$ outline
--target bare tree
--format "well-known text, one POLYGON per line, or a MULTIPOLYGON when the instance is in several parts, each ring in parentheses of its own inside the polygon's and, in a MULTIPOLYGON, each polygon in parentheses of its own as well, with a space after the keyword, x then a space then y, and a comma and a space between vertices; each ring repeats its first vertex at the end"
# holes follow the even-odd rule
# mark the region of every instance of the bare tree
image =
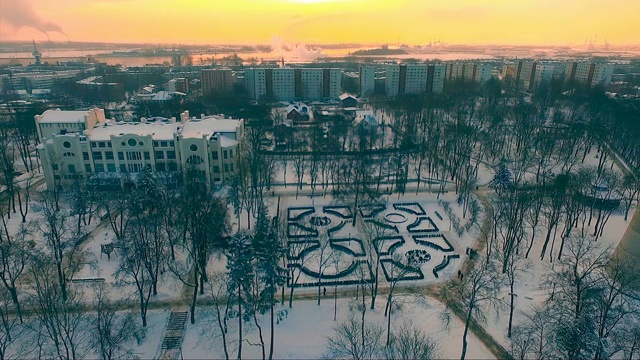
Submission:
POLYGON ((493 261, 487 262, 481 261, 474 264, 464 275, 460 281, 453 281, 446 287, 445 292, 446 306, 461 315, 465 322, 462 343, 462 347, 461 360, 465 360, 468 344, 467 338, 471 322, 475 320, 480 322, 485 321, 486 317, 485 307, 490 306, 494 308, 498 308, 500 304, 499 293, 501 285, 499 277, 495 277, 496 269, 493 261))
POLYGON ((5 288, 9 293, 20 321, 22 322, 22 310, 18 295, 17 285, 19 280, 25 272, 35 245, 28 230, 25 226, 22 226, 15 237, 0 242, 0 278, 5 288))
POLYGON ((388 359, 408 360, 419 359, 434 359, 440 357, 437 350, 437 343, 421 329, 410 322, 407 322, 394 329, 394 333, 390 341, 385 350, 385 357, 388 359))
POLYGON ((122 301, 113 301, 109 299, 109 293, 104 286, 100 286, 95 289, 93 305, 95 309, 95 314, 90 321, 89 330, 94 335, 90 340, 91 346, 101 359, 105 360, 116 359, 128 359, 134 357, 133 351, 129 346, 134 340, 139 344, 144 336, 139 327, 134 324, 134 314, 129 311, 124 311, 119 314, 115 311, 124 305, 122 301))
POLYGON ((382 353, 382 339, 384 331, 381 327, 369 324, 363 326, 352 313, 347 320, 336 327, 334 336, 328 338, 328 357, 340 359, 353 359, 357 360, 372 359, 376 359, 380 357, 382 353))
POLYGON ((43 350, 46 355, 62 359, 80 359, 86 356, 89 349, 87 345, 86 317, 82 310, 83 303, 82 298, 82 293, 74 289, 63 289, 57 278, 55 262, 48 259, 43 259, 30 268, 30 276, 33 282, 33 291, 30 301, 38 315, 39 328, 43 337, 47 340, 47 348, 43 350))
POLYGON ((219 332, 219 336, 215 336, 213 332, 207 332, 209 337, 221 337, 222 347, 225 355, 225 359, 229 360, 229 354, 227 334, 228 332, 228 321, 232 304, 232 298, 228 290, 229 286, 229 277, 224 273, 218 272, 209 275, 208 287, 212 300, 215 313, 213 317, 219 332))
POLYGON ((71 230, 67 221, 69 215, 61 210, 57 210, 55 206, 55 198, 47 194, 42 194, 42 210, 43 220, 35 222, 35 225, 39 230, 45 240, 44 247, 44 251, 49 258, 54 262, 62 296, 65 300, 67 291, 67 282, 72 280, 75 275, 86 263, 89 256, 86 250, 81 249, 79 238, 79 234, 71 230))

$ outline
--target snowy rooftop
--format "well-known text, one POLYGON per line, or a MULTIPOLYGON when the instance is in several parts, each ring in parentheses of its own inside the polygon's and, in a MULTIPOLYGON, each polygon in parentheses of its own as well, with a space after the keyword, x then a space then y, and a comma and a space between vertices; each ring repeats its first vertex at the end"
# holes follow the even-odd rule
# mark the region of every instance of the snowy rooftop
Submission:
MULTIPOLYGON (((151 118, 144 122, 115 122, 111 121, 97 126, 91 130, 85 132, 91 141, 106 141, 110 140, 111 136, 122 136, 128 134, 135 134, 139 136, 150 136, 155 140, 170 140, 174 138, 174 134, 178 134, 185 138, 200 138, 204 137, 208 138, 217 133, 235 133, 240 124, 240 120, 232 119, 225 119, 219 116, 210 116, 203 119, 193 118, 183 123, 162 119, 151 122, 153 120, 158 118, 151 118)), ((227 138, 219 140, 222 142, 229 140, 235 142, 235 140, 227 138)))
POLYGON ((217 116, 210 116, 203 119, 191 119, 183 125, 181 133, 184 138, 201 138, 205 136, 209 137, 215 133, 235 133, 241 120, 231 119, 227 119, 217 116))
POLYGON ((343 101, 344 100, 348 98, 351 98, 357 100, 357 97, 348 93, 344 93, 339 96, 339 100, 343 101))
POLYGON ((141 136, 151 136, 155 140, 169 140, 173 139, 176 132, 181 123, 140 123, 108 122, 103 125, 99 125, 86 133, 90 140, 95 141, 107 141, 111 139, 111 136, 122 136, 128 134, 135 134, 141 136))
POLYGON ((85 123, 85 116, 89 116, 92 112, 90 110, 82 111, 63 111, 59 109, 51 109, 45 111, 40 118, 38 122, 41 123, 85 123))

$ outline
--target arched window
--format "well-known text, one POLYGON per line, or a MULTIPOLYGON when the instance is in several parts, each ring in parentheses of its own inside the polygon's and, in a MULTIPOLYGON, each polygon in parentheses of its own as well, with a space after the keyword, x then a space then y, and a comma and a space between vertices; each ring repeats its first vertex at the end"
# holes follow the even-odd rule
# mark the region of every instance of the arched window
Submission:
POLYGON ((198 165, 204 163, 204 159, 201 157, 197 155, 191 155, 191 156, 187 158, 186 163, 190 165, 198 165))
POLYGON ((64 155, 62 156, 67 157, 75 157, 75 154, 72 152, 66 152, 62 154, 64 155))

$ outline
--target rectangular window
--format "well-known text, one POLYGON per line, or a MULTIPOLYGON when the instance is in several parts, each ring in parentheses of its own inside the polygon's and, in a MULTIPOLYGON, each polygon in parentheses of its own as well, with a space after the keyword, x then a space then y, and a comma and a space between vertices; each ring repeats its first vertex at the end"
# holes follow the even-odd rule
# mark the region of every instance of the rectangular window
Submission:
POLYGON ((94 148, 98 145, 94 142, 92 142, 91 145, 92 148, 94 148))
POLYGON ((68 165, 69 173, 75 173, 76 171, 75 166, 73 165, 68 165))
POLYGON ((213 167, 213 172, 215 173, 219 173, 220 171, 220 170, 219 166, 215 165, 213 167))
POLYGON ((228 172, 229 172, 229 168, 228 164, 224 164, 224 169, 225 173, 228 172))
POLYGON ((174 141, 169 141, 169 147, 174 147, 174 141))
POLYGON ((162 151, 155 151, 155 158, 158 159, 164 159, 164 152, 162 151))
POLYGON ((85 171, 88 172, 92 172, 91 167, 91 165, 89 164, 85 164, 85 171))
POLYGON ((94 160, 101 160, 103 159, 102 154, 102 152, 99 152, 97 151, 92 153, 94 160))
POLYGON ((127 160, 140 160, 142 159, 142 155, 141 152, 132 151, 128 151, 126 154, 127 156, 127 160))
POLYGON ((99 148, 104 148, 106 145, 106 143, 104 142, 99 142, 98 145, 99 148))
POLYGON ((171 171, 177 171, 178 167, 177 169, 177 163, 173 162, 170 162, 166 165, 168 165, 168 170, 171 171))
POLYGON ((121 173, 125 173, 127 172, 126 169, 126 165, 124 164, 120 164, 120 171, 121 173))
POLYGON ((124 161, 124 156, 123 152, 118 152, 118 159, 122 161, 123 159, 124 161))
POLYGON ((83 158, 85 161, 89 160, 89 153, 87 152, 83 152, 83 158))
POLYGON ((144 158, 145 160, 149 160, 150 158, 150 153, 146 151, 144 153, 144 158))
POLYGON ((175 151, 167 151, 167 159, 175 159, 176 157, 176 155, 175 151))
POLYGON ((234 170, 234 165, 232 162, 229 167, 231 172, 235 171, 234 170))
POLYGON ((153 147, 159 147, 159 142, 157 141, 153 141, 153 147))
POLYGON ((233 150, 229 150, 229 157, 232 158, 233 158, 233 150))
POLYGON ((167 141, 161 141, 160 143, 161 145, 159 146, 163 147, 167 147, 167 141))
POLYGON ((55 171, 59 170, 58 169, 58 165, 56 164, 52 164, 52 169, 55 171))
POLYGON ((105 155, 106 160, 113 160, 114 158, 113 152, 111 151, 107 151, 106 150, 105 155))
POLYGON ((108 147, 108 148, 112 148, 112 143, 110 142, 107 143, 108 147))
POLYGON ((104 172, 104 165, 100 163, 96 163, 95 166, 96 172, 100 173, 103 172, 104 172))
POLYGON ((213 160, 217 160, 218 158, 218 153, 219 152, 215 151, 211 153, 212 157, 213 160))
POLYGON ((116 168, 114 163, 108 163, 107 166, 107 171, 110 172, 116 172, 116 168))
POLYGON ((223 153, 223 158, 226 159, 228 158, 227 150, 224 150, 223 153))
POLYGON ((156 171, 165 171, 165 167, 166 168, 164 163, 156 163, 156 171))

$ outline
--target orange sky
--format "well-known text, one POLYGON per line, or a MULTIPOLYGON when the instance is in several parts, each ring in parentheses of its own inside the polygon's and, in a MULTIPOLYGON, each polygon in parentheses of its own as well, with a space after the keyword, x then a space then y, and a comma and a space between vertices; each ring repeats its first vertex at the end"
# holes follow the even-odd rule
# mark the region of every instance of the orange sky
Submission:
POLYGON ((286 42, 327 43, 396 43, 398 36, 403 44, 423 44, 438 38, 452 44, 484 44, 581 45, 589 37, 617 45, 639 44, 640 38, 638 31, 638 15, 640 11, 640 0, 0 0, 0 41, 35 39, 41 41, 47 37, 36 29, 48 30, 52 40, 66 40, 66 36, 52 30, 62 30, 73 41, 133 42, 150 42, 176 44, 221 43, 268 43, 273 36, 280 35, 286 42))

